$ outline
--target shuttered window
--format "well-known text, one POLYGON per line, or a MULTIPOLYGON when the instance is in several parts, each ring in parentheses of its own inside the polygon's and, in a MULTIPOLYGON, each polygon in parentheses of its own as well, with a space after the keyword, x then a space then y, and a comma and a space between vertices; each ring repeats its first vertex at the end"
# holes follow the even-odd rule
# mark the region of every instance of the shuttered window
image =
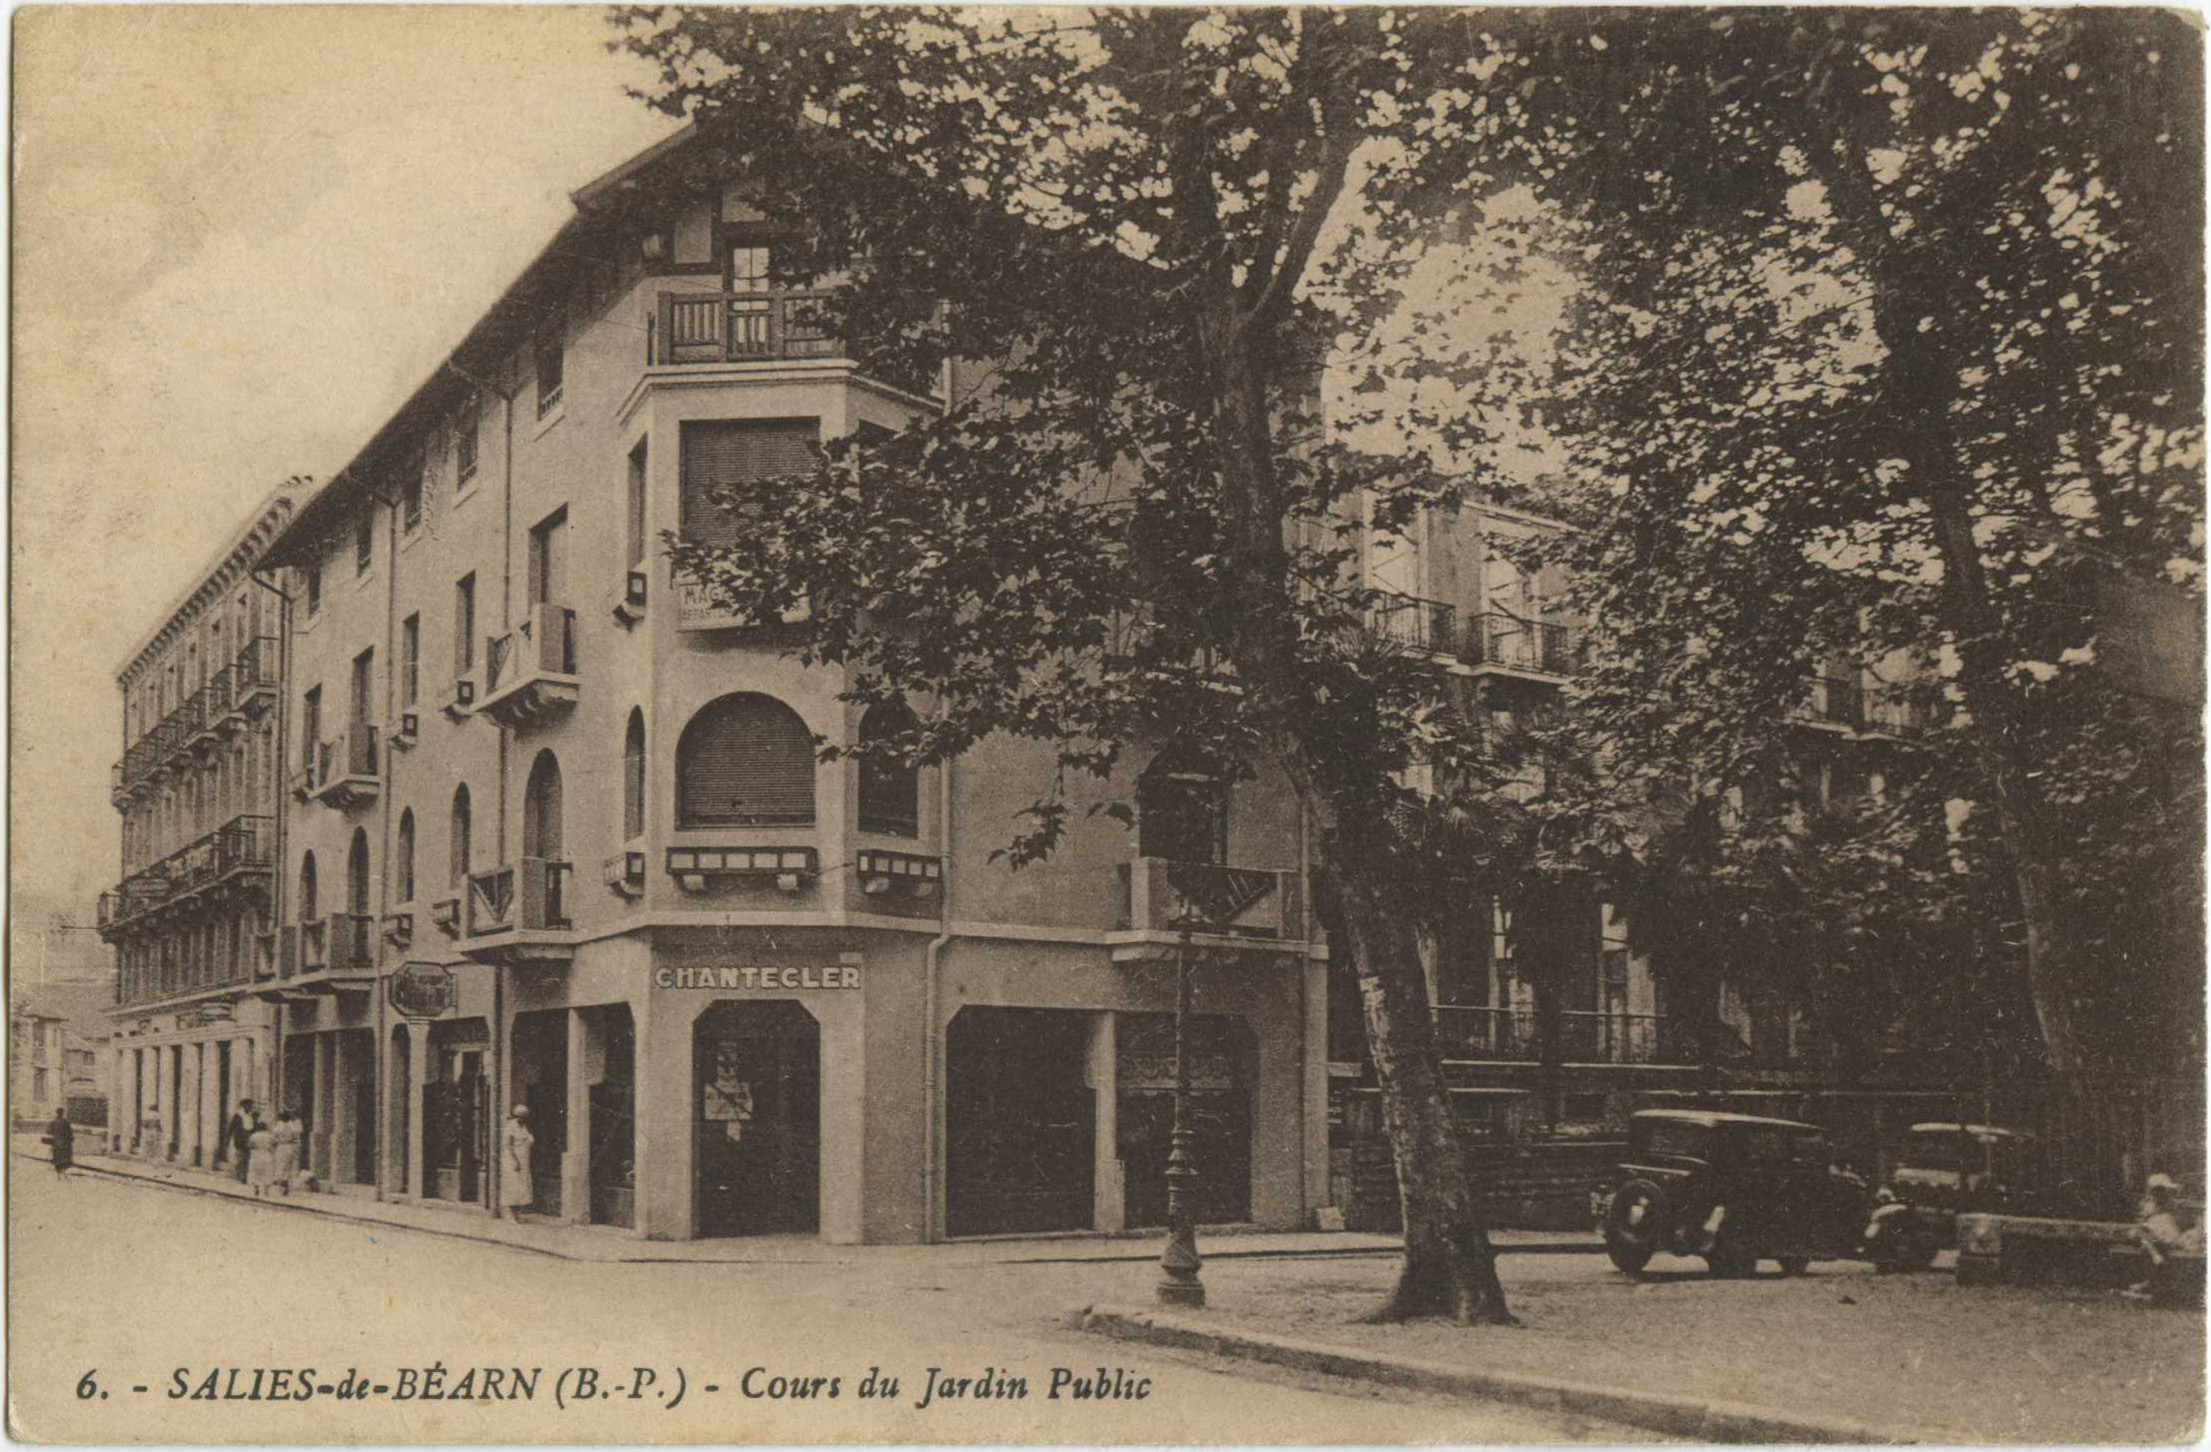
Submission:
POLYGON ((681 429, 682 500, 679 532, 689 543, 726 544, 737 538, 745 523, 742 512, 723 510, 713 500, 712 491, 719 486, 812 472, 821 466, 819 419, 801 419, 685 422, 681 429))
POLYGON ((677 745, 677 827, 682 828, 746 825, 805 825, 814 822, 814 751, 810 733, 794 710, 769 697, 741 692, 709 702, 686 726, 677 745))

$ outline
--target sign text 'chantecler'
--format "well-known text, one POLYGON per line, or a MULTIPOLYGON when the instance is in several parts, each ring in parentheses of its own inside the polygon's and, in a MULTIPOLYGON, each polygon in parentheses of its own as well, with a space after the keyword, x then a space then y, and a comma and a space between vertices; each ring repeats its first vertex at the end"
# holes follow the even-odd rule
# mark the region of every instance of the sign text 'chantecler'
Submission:
POLYGON ((860 969, 857 965, 830 965, 792 966, 661 966, 654 971, 654 986, 671 989, 744 990, 859 989, 860 969))

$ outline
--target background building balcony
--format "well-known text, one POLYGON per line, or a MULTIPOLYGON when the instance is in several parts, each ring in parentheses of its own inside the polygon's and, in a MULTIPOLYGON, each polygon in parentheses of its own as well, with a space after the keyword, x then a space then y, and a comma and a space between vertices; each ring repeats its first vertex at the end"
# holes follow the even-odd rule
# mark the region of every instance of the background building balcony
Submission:
POLYGON ((1801 718, 1817 724, 1859 729, 1865 725, 1865 694, 1861 682, 1856 677, 1830 673, 1809 676, 1806 696, 1797 714, 1801 718))
POLYGON ((534 603, 525 622, 506 634, 487 638, 483 691, 474 709, 508 726, 523 728, 537 725, 572 707, 580 695, 574 610, 554 603, 534 603))
POLYGON ((1461 657, 1476 666, 1562 678, 1580 672, 1587 647, 1587 628, 1579 623, 1557 621, 1531 620, 1499 612, 1486 612, 1470 618, 1461 657))
POLYGON ((1410 648, 1441 654, 1454 653, 1457 647, 1455 607, 1445 602, 1393 592, 1384 593, 1369 609, 1369 626, 1374 634, 1410 648))

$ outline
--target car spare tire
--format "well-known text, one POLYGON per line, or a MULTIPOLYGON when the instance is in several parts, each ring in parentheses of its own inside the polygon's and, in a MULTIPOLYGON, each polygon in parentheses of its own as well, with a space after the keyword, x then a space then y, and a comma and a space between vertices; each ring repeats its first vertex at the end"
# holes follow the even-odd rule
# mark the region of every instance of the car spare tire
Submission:
POLYGON ((1604 1235, 1608 1256, 1618 1269, 1629 1274, 1640 1273, 1660 1245, 1661 1197, 1658 1187, 1648 1180, 1631 1179, 1620 1186, 1613 1196, 1607 1213, 1604 1235))

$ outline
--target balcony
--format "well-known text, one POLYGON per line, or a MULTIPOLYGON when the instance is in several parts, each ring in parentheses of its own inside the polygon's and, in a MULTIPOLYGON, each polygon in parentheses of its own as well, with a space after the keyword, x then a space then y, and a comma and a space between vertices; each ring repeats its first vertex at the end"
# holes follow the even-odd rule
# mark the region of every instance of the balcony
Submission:
POLYGON ((358 984, 364 976, 373 974, 376 960, 377 920, 372 914, 341 912, 330 914, 322 924, 328 979, 315 987, 333 989, 358 984))
POLYGON ((1439 1048, 1446 1059, 1537 1061, 1540 1045, 1535 1012, 1529 1008, 1455 1005, 1434 1005, 1432 1013, 1439 1048))
POLYGON ((1831 674, 1817 674, 1809 677, 1806 695, 1796 714, 1798 718, 1815 725, 1855 730, 1862 729, 1866 725, 1865 695, 1861 681, 1857 677, 1831 674))
POLYGON ((195 751, 210 751, 220 747, 226 736, 226 722, 232 721, 230 706, 232 677, 230 668, 226 666, 216 672, 195 695, 193 712, 188 724, 185 745, 195 751))
POLYGON ((1654 1064, 1678 1061, 1668 1021, 1663 1016, 1609 1011, 1567 1011, 1560 1014, 1559 1051, 1561 1059, 1574 1063, 1627 1064, 1654 1064))
POLYGON ((309 797, 326 805, 344 809, 373 802, 379 793, 377 728, 369 722, 353 722, 338 739, 318 743, 314 756, 314 768, 305 785, 309 797))
POLYGON ((1580 672, 1587 649, 1587 627, 1571 622, 1529 620, 1497 611, 1474 615, 1469 621, 1461 657, 1479 670, 1491 669, 1539 678, 1562 679, 1580 672))
MULTIPOLYGON (((1663 1016, 1604 1011, 1567 1010, 1558 1014, 1557 1061, 1566 1063, 1640 1065, 1675 1062, 1673 1037, 1663 1016)), ((1542 1036, 1538 1015, 1532 1007, 1437 1005, 1431 1008, 1440 1050, 1447 1059, 1535 1063, 1542 1061, 1542 1036)))
POLYGON ((463 949, 470 957, 489 962, 568 962, 574 955, 570 897, 572 865, 568 862, 526 857, 517 862, 468 876, 469 889, 464 906, 463 949))
POLYGON ((1383 597, 1369 609, 1369 628, 1374 634, 1408 648, 1438 654, 1452 654, 1456 648, 1456 607, 1444 602, 1386 591, 1383 597))
POLYGON ((234 659, 230 668, 229 696, 224 725, 235 726, 258 717, 273 706, 278 682, 277 640, 273 637, 261 637, 247 643, 234 659))
POLYGON ((1178 940, 1187 918, 1192 935, 1210 947, 1252 944, 1286 945, 1300 938, 1302 923, 1299 876, 1295 871, 1142 858, 1116 865, 1114 917, 1115 931, 1134 935, 1132 941, 1115 947, 1115 962, 1165 956, 1178 940))
POLYGON ((577 671, 575 611, 559 605, 541 602, 533 605, 525 622, 505 635, 488 638, 483 691, 474 710, 518 730, 540 725, 573 707, 581 691, 577 671))
POLYGON ((323 972, 328 966, 328 924, 326 919, 314 919, 299 924, 297 928, 299 947, 299 970, 301 974, 323 972))
POLYGON ((183 907, 201 900, 226 904, 239 892, 266 893, 273 864, 274 818, 242 814, 129 878, 99 899, 95 927, 110 942, 128 925, 173 907, 183 907))
POLYGON ((660 366, 842 357, 843 345, 825 327, 822 304, 831 294, 820 289, 732 293, 659 293, 656 311, 647 324, 648 366, 660 366))

